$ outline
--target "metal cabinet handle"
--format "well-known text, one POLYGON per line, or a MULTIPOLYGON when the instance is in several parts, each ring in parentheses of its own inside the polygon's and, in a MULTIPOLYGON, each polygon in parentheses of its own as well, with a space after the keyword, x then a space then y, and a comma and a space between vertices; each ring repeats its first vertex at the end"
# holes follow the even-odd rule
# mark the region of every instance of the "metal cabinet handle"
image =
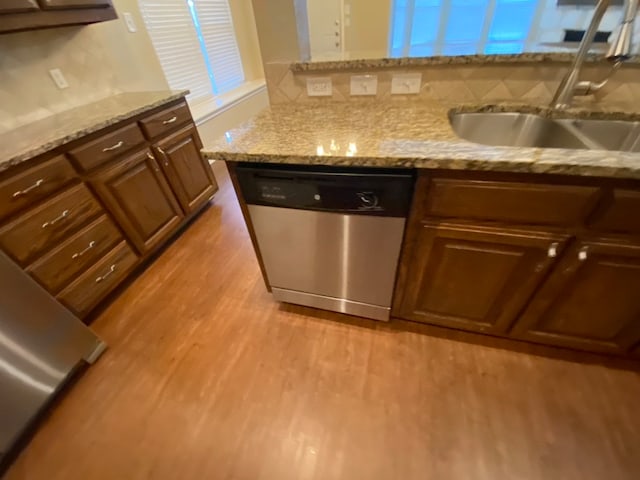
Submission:
POLYGON ((164 126, 165 125, 174 123, 177 119, 177 116, 174 116, 169 119, 162 122, 164 126))
POLYGON ((106 273, 101 276, 100 276, 95 279, 95 283, 99 283, 103 281, 109 277, 116 269, 116 264, 112 264, 110 268, 106 273))
POLYGON ((12 194, 12 198, 16 198, 27 194, 33 190, 39 187, 43 184, 45 180, 43 179, 38 179, 35 183, 28 187, 22 190, 17 191, 12 194))
POLYGON ((579 261, 584 262, 588 257, 588 246, 585 246, 581 248, 578 253, 578 257, 579 261))
POLYGON ((81 251, 79 252, 77 252, 72 255, 72 259, 76 259, 82 256, 87 252, 93 248, 96 244, 96 242, 94 241, 90 241, 87 247, 81 251))
POLYGON ((109 152, 117 149, 123 146, 124 144, 124 140, 123 142, 122 140, 117 143, 113 145, 110 147, 106 147, 102 149, 102 152, 109 152))
POLYGON ((169 166, 168 157, 165 151, 160 147, 156 147, 157 149, 161 154, 164 158, 164 164, 167 168, 169 166))
POLYGON ((147 155, 148 159, 153 161, 153 167, 154 171, 159 172, 160 172, 160 170, 157 165, 156 160, 156 159, 151 153, 147 152, 147 155))
POLYGON ((57 217, 49 221, 42 224, 43 229, 49 227, 47 226, 52 226, 55 224, 59 221, 65 218, 70 214, 70 210, 66 209, 57 217))
POLYGON ((547 254, 549 258, 553 258, 557 257, 557 250, 559 245, 558 242, 554 242, 549 246, 547 254))

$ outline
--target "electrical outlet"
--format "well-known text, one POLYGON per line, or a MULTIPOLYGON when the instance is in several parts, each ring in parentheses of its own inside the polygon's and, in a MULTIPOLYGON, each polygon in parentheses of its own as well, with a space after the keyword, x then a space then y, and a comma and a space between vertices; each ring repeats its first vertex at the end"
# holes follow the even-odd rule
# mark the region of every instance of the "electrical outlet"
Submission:
POLYGON ((137 27, 133 18, 132 14, 129 12, 123 12, 123 17, 128 30, 131 34, 137 32, 137 27))
POLYGON ((376 95, 377 91, 377 75, 357 75, 351 76, 350 83, 350 93, 352 96, 361 95, 376 95))
POLYGON ((308 96, 332 96, 332 82, 330 77, 315 77, 313 78, 308 78, 306 82, 308 96))
POLYGON ((402 74, 393 74, 391 85, 391 94, 418 94, 420 91, 422 77, 421 73, 406 73, 402 74))
POLYGON ((57 69, 53 69, 49 70, 49 73, 52 79, 56 85, 59 89, 64 89, 69 87, 69 85, 60 69, 56 68, 57 69))

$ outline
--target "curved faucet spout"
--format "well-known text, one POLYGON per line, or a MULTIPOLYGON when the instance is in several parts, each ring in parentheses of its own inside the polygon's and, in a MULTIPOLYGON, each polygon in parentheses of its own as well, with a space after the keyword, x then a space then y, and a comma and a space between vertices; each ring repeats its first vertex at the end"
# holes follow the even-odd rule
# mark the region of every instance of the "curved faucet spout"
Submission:
MULTIPOLYGON (((561 81, 552 101, 551 106, 556 109, 565 109, 570 106, 574 95, 597 91, 597 88, 582 88, 577 93, 576 88, 582 66, 594 39, 602 19, 610 4, 610 0, 600 0, 597 4, 589 26, 583 37, 572 65, 570 69, 561 81)), ((610 61, 615 64, 628 60, 631 56, 631 42, 633 31, 633 23, 637 13, 639 0, 626 0, 623 19, 616 37, 612 43, 606 57, 610 61)), ((584 82, 579 82, 584 86, 584 82)))

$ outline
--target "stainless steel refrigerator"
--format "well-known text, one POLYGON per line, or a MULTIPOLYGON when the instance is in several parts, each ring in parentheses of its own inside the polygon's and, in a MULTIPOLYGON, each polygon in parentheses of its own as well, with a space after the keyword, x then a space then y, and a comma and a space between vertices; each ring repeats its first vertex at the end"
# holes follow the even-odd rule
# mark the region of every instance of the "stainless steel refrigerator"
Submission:
POLYGON ((0 466, 4 466, 8 454, 25 429, 31 424, 83 362, 93 363, 105 349, 105 344, 75 316, 60 304, 4 254, 0 251, 0 466))

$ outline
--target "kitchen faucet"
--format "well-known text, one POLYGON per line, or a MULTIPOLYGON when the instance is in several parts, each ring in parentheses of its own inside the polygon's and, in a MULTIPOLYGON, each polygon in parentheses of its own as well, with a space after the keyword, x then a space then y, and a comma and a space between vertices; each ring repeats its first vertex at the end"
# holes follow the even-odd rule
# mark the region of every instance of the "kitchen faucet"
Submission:
POLYGON ((623 19, 616 36, 609 49, 605 58, 612 63, 612 69, 608 76, 601 82, 582 81, 578 82, 579 75, 586 56, 592 44, 602 19, 611 2, 610 0, 600 0, 597 4, 589 26, 582 39, 578 51, 571 67, 560 83, 552 101, 551 106, 556 109, 565 109, 569 107, 574 95, 586 95, 594 93, 604 86, 611 75, 621 66, 623 62, 631 58, 631 43, 633 32, 633 24, 638 8, 638 0, 626 0, 623 19))

